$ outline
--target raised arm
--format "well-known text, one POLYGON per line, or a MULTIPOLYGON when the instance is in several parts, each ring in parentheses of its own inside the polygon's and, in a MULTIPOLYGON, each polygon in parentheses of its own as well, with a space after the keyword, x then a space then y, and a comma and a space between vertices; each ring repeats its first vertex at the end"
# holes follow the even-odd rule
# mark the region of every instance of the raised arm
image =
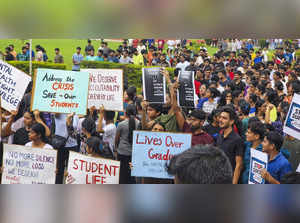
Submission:
POLYGON ((14 119, 16 116, 18 112, 17 111, 13 111, 12 110, 11 115, 5 128, 3 129, 1 137, 7 137, 13 134, 15 133, 11 130, 12 125, 14 121, 14 119))
POLYGON ((48 138, 51 134, 51 132, 49 128, 42 120, 40 116, 40 112, 37 110, 34 111, 34 115, 36 122, 37 122, 43 125, 45 129, 46 133, 46 135, 48 138))
POLYGON ((97 132, 100 133, 104 133, 103 127, 102 125, 104 117, 104 114, 105 110, 103 105, 102 105, 99 110, 99 116, 98 123, 97 132))

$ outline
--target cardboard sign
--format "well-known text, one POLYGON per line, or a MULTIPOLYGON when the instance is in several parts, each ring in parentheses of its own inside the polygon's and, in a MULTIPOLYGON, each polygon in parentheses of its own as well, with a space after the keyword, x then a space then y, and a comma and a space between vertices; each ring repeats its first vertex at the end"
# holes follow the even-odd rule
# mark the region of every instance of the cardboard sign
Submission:
POLYGON ((182 107, 189 107, 194 108, 195 106, 195 89, 194 76, 194 72, 192 71, 181 71, 178 77, 180 85, 178 91, 177 90, 177 95, 178 105, 182 107))
POLYGON ((262 169, 266 169, 267 170, 268 159, 268 155, 267 154, 254 149, 251 149, 251 153, 250 151, 251 156, 250 161, 249 180, 248 184, 265 184, 265 180, 261 177, 261 173, 262 169))
POLYGON ((66 179, 66 184, 119 184, 120 162, 108 159, 100 158, 96 158, 88 156, 73 152, 70 152, 69 160, 68 165, 68 175, 66 179))
POLYGON ((165 77, 161 74, 160 70, 161 69, 157 67, 155 68, 143 68, 142 72, 143 78, 143 89, 144 99, 150 103, 159 103, 163 104, 166 103, 166 84, 165 77))
POLYGON ((118 69, 81 69, 81 71, 90 73, 89 95, 88 100, 88 108, 95 106, 97 109, 104 105, 105 110, 116 111, 123 111, 123 71, 118 69))
POLYGON ((294 137, 300 140, 300 95, 296 94, 295 94, 292 101, 284 126, 283 130, 284 132, 285 133, 294 137))
POLYGON ((32 110, 38 109, 38 110, 43 112, 64 113, 71 113, 73 112, 79 115, 85 115, 87 111, 88 88, 89 84, 89 73, 85 72, 78 72, 61 70, 47 69, 38 69, 35 73, 33 89, 33 95, 31 105, 32 110))
POLYGON ((55 184, 56 174, 57 151, 55 150, 44 149, 27 147, 16 145, 12 145, 4 144, 3 159, 3 163, 2 184, 55 184))
POLYGON ((191 148, 191 143, 192 135, 180 133, 181 134, 172 133, 156 132, 138 131, 134 131, 133 138, 133 142, 132 165, 133 165, 132 176, 141 177, 149 177, 165 179, 174 179, 174 177, 170 176, 166 171, 165 167, 167 163, 173 156, 181 153, 190 148, 191 148))
POLYGON ((8 64, 1 60, 0 61, 0 96, 2 97, 1 106, 3 108, 8 111, 16 111, 18 108, 19 104, 23 97, 27 87, 31 80, 31 77, 25 73, 8 64))

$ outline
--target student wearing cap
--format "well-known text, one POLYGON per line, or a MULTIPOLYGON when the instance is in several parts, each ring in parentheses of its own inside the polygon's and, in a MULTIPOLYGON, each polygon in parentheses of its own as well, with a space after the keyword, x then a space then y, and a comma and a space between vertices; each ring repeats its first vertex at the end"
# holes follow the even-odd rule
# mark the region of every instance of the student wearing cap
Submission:
POLYGON ((207 133, 203 130, 203 126, 206 120, 206 114, 204 111, 196 109, 190 115, 191 124, 188 124, 185 119, 180 109, 178 108, 175 113, 176 114, 176 118, 179 129, 185 133, 192 133, 192 146, 198 145, 213 144, 214 142, 213 138, 207 133))

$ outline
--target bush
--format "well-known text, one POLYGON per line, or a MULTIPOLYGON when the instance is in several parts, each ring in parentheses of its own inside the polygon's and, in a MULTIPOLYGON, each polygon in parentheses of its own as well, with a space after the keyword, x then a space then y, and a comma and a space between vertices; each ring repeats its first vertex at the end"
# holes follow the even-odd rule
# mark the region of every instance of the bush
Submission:
MULTIPOLYGON (((44 68, 55 69, 66 70, 67 66, 66 64, 61 64, 46 62, 42 62, 32 61, 32 73, 34 73, 34 70, 38 68, 44 68)), ((13 66, 20 70, 21 70, 26 73, 29 74, 29 61, 8 61, 6 62, 13 66)))
MULTIPOLYGON (((81 64, 81 68, 88 69, 95 69, 99 68, 106 69, 121 69, 123 70, 124 80, 124 87, 133 86, 135 86, 138 90, 139 93, 141 91, 142 83, 142 70, 143 66, 141 66, 130 64, 124 64, 108 62, 90 61, 82 61, 81 64)), ((168 68, 166 69, 170 72, 170 76, 173 77, 174 75, 174 68, 168 68)))

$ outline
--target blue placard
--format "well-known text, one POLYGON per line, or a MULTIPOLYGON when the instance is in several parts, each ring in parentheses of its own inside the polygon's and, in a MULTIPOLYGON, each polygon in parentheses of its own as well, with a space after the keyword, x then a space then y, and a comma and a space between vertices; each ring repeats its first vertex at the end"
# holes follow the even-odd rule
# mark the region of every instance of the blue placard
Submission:
POLYGON ((289 114, 288 114, 286 122, 286 127, 288 127, 300 133, 300 105, 297 103, 293 102, 290 108, 289 114))
POLYGON ((71 113, 73 112, 80 115, 85 115, 87 111, 88 88, 89 84, 89 73, 85 72, 78 72, 61 70, 45 69, 37 69, 34 79, 34 83, 32 103, 32 110, 38 110, 43 112, 66 113, 71 113))
POLYGON ((261 176, 261 170, 267 168, 267 163, 260 160, 256 158, 252 157, 251 159, 250 166, 250 170, 249 183, 254 184, 265 184, 265 178, 264 180, 261 176))
POLYGON ((168 175, 165 168, 167 163, 173 156, 181 153, 190 148, 191 148, 191 134, 184 134, 168 133, 156 132, 138 131, 134 131, 133 138, 133 149, 132 160, 133 168, 131 174, 132 176, 141 177, 149 177, 165 179, 171 179, 175 178, 169 175, 168 175))

